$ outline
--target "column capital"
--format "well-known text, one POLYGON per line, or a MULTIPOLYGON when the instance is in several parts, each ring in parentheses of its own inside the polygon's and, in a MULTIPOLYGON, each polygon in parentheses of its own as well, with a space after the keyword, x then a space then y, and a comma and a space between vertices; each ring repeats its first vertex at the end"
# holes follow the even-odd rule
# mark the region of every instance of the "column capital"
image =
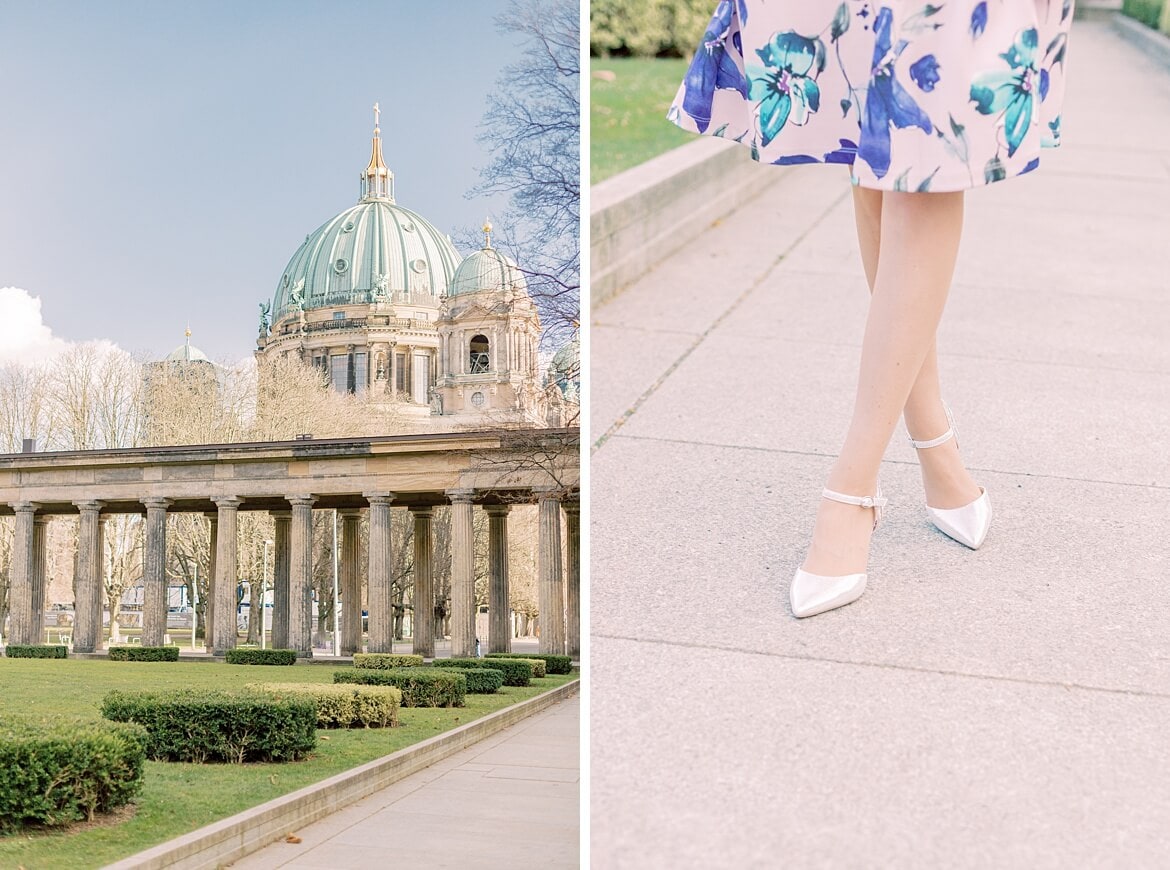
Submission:
POLYGON ((40 504, 32 501, 18 501, 10 503, 12 508, 15 513, 34 513, 40 506, 40 504))
POLYGON ((246 500, 241 497, 233 496, 223 496, 219 497, 213 497, 213 501, 220 510, 236 510, 246 500))
POLYGON ((551 486, 538 486, 530 488, 531 493, 538 501, 551 500, 561 501, 563 497, 563 492, 562 488, 551 486))
POLYGON ((173 500, 162 497, 148 497, 140 500, 140 503, 149 510, 154 509, 160 509, 164 510, 173 504, 173 500))
POLYGON ((291 518, 291 510, 272 510, 268 512, 275 521, 289 521, 291 518))
POLYGON ((434 515, 434 507, 429 505, 411 505, 408 509, 415 518, 431 519, 434 515))
POLYGON ((475 489, 452 489, 444 491, 451 504, 455 504, 472 503, 476 493, 475 489))
POLYGON ((34 517, 34 524, 41 526, 45 525, 49 520, 51 516, 44 514, 35 514, 34 517))
POLYGON ((318 499, 314 496, 309 494, 297 495, 287 496, 286 499, 292 508, 301 507, 312 507, 318 499))
POLYGON ((210 511, 208 512, 204 512, 204 516, 212 523, 214 524, 218 522, 218 511, 210 511))
POLYGON ((338 509, 338 514, 342 520, 356 520, 361 518, 361 509, 349 508, 344 508, 342 509, 338 509))
POLYGON ((561 504, 562 508, 567 515, 572 516, 579 516, 580 512, 580 502, 579 495, 574 495, 562 500, 561 504))
POLYGON ((76 500, 71 503, 78 508, 80 512, 93 511, 99 511, 107 504, 103 501, 97 500, 76 500))
POLYGON ((374 504, 384 505, 390 505, 395 499, 395 494, 388 492, 369 492, 363 493, 363 497, 367 499, 372 507, 374 504))
POLYGON ((505 516, 512 510, 512 505, 508 504, 488 504, 483 506, 484 511, 490 516, 505 516))

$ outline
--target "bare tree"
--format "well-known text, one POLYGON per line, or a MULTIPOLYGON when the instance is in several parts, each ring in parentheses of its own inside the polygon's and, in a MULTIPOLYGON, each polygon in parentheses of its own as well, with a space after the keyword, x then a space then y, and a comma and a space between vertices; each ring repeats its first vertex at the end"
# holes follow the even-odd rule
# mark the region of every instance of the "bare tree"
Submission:
POLYGON ((494 155, 469 196, 507 194, 510 198, 509 210, 496 220, 497 246, 514 259, 526 277, 531 295, 544 321, 546 342, 551 345, 568 339, 580 318, 580 16, 578 4, 569 0, 513 0, 496 20, 498 31, 522 37, 523 59, 503 69, 481 124, 480 140, 494 155))

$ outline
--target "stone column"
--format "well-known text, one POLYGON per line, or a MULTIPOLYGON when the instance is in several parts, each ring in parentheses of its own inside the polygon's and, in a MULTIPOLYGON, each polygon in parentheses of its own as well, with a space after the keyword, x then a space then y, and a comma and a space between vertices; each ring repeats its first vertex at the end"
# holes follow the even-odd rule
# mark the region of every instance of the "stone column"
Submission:
POLYGON ((33 592, 35 517, 36 504, 31 502, 17 502, 12 504, 15 515, 15 532, 9 572, 10 631, 8 640, 10 644, 33 644, 33 592))
POLYGON ((160 497, 150 497, 140 501, 146 508, 143 561, 143 605, 141 642, 143 646, 162 646, 167 626, 166 528, 166 511, 173 501, 160 497))
POLYGON ((388 390, 395 399, 397 398, 397 372, 396 351, 397 343, 392 341, 389 345, 388 358, 389 381, 388 390))
POLYGON ((434 512, 432 507, 410 507, 414 523, 413 535, 414 547, 413 607, 414 611, 412 652, 427 657, 434 657, 434 600, 432 523, 434 512))
POLYGON ((566 640, 567 654, 579 660, 581 651, 580 624, 580 503, 578 495, 563 502, 562 507, 566 516, 566 640))
POLYGON ((342 523, 340 549, 339 584, 342 605, 340 649, 341 655, 351 655, 362 650, 362 622, 361 581, 359 572, 360 550, 360 511, 352 510, 340 511, 342 523))
POLYGON ((538 575, 539 597, 539 618, 540 634, 539 649, 540 653, 565 654, 564 599, 563 569, 561 557, 560 503, 554 494, 539 493, 538 575))
POLYGON ((209 521, 209 570, 206 578, 208 591, 205 603, 205 619, 204 623, 205 643, 205 648, 208 653, 212 652, 214 646, 215 606, 215 581, 217 565, 218 533, 218 513, 206 513, 206 517, 209 521))
POLYGON ((368 628, 368 651, 387 653, 393 652, 393 616, 391 586, 392 582, 391 521, 391 506, 394 496, 390 493, 365 493, 370 505, 369 518, 368 567, 367 591, 369 619, 368 628))
POLYGON ((509 592, 507 532, 507 517, 510 510, 510 505, 488 505, 484 508, 489 518, 489 632, 487 652, 510 652, 509 613, 510 609, 509 592))
POLYGON ((49 518, 38 514, 34 520, 33 555, 32 588, 32 620, 33 644, 40 644, 44 642, 45 601, 46 587, 46 525, 49 518))
MULTIPOLYGON (((106 538, 107 516, 98 515, 96 593, 94 597, 94 624, 97 630, 94 646, 94 651, 100 651, 105 645, 105 635, 103 625, 103 621, 106 599, 105 579, 107 575, 106 546, 106 538)), ((111 621, 114 613, 111 609, 111 621)))
POLYGON ((475 655, 474 545, 473 532, 473 490, 448 490, 447 495, 451 504, 451 602, 452 622, 451 657, 466 657, 475 655))
POLYGON ((103 502, 91 500, 74 501, 79 510, 78 550, 75 581, 75 608, 73 634, 73 652, 94 652, 100 647, 101 629, 101 606, 104 593, 102 578, 102 550, 100 512, 103 502))
POLYGON ((236 497, 222 497, 213 499, 217 507, 218 531, 216 543, 215 571, 213 585, 213 596, 215 603, 215 621, 213 627, 212 646, 214 655, 225 655, 226 651, 236 647, 238 634, 236 612, 238 576, 238 508, 244 499, 236 497))
POLYGON ((312 581, 313 563, 312 540, 312 508, 317 498, 310 495, 288 497, 291 508, 290 543, 288 648, 296 650, 300 657, 312 657, 312 581))
POLYGON ((274 543, 273 586, 273 612, 272 643, 274 648, 287 650, 289 641, 289 601, 290 597, 289 582, 289 570, 290 562, 289 539, 291 511, 272 511, 275 526, 274 543))

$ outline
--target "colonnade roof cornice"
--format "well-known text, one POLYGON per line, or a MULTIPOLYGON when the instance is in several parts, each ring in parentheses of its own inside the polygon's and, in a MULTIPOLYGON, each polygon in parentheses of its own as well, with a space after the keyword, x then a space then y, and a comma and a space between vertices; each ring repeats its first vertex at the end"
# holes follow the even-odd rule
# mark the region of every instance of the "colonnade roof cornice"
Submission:
POLYGON ((563 497, 579 485, 580 441, 577 429, 491 430, 435 434, 305 441, 0 456, 0 514, 10 515, 18 510, 75 515, 96 505, 105 514, 145 513, 153 509, 214 515, 218 510, 287 511, 300 499, 309 499, 313 509, 359 510, 369 507, 371 498, 399 507, 432 507, 451 503, 450 493, 478 504, 517 503, 548 497, 547 488, 563 497))

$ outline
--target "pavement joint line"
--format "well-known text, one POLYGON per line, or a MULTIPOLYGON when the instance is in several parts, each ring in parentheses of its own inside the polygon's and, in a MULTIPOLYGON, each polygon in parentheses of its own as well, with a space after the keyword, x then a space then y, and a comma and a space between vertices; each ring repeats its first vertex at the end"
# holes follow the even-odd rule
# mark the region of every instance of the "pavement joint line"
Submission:
POLYGON ((887 662, 877 662, 792 653, 767 652, 756 649, 716 644, 704 644, 598 633, 593 636, 606 639, 706 651, 724 652, 797 661, 818 662, 885 670, 892 670, 963 678, 981 681, 992 681, 1047 688, 1058 688, 1096 693, 1165 700, 1170 700, 1170 692, 1162 692, 1091 685, 1082 683, 1035 679, 997 674, 986 674, 941 668, 936 668, 887 662))
MULTIPOLYGON (((836 207, 850 196, 849 191, 841 194, 834 200, 765 268, 763 272, 742 291, 736 298, 697 338, 631 405, 592 445, 591 455, 595 454, 605 443, 657 390, 708 336, 715 329, 753 292, 757 289, 785 258, 795 248, 830 215, 836 207)), ((649 274, 641 279, 645 281, 649 274)))
MULTIPOLYGON (((1131 374, 1144 374, 1162 376, 1170 374, 1170 370, 1133 368, 1104 364, 1092 364, 1043 360, 1038 360, 961 352, 939 351, 937 355, 942 358, 968 359, 993 362, 1003 362, 1026 365, 1033 365, 1091 371, 1107 371, 1131 374)), ((755 338, 765 338, 775 342, 802 345, 811 345, 860 349, 861 343, 823 339, 783 337, 771 332, 754 332, 750 327, 742 330, 729 328, 726 334, 755 338)))
MULTIPOLYGON (((724 449, 740 450, 828 459, 836 459, 838 454, 735 444, 622 433, 614 436, 624 440, 649 441, 724 449)), ((1147 484, 1128 481, 1110 480, 1044 473, 971 466, 968 470, 982 473, 1079 483, 1125 487, 1155 490, 1170 490, 1170 484, 1151 483, 1147 484)), ((917 466, 917 461, 897 459, 882 459, 882 465, 894 465, 917 466)))
POLYGON ((648 327, 629 325, 624 323, 614 322, 603 322, 599 320, 595 320, 591 322, 591 326, 597 326, 612 329, 621 329, 644 333, 667 335, 678 335, 697 336, 701 333, 693 330, 671 329, 654 328, 648 327))

